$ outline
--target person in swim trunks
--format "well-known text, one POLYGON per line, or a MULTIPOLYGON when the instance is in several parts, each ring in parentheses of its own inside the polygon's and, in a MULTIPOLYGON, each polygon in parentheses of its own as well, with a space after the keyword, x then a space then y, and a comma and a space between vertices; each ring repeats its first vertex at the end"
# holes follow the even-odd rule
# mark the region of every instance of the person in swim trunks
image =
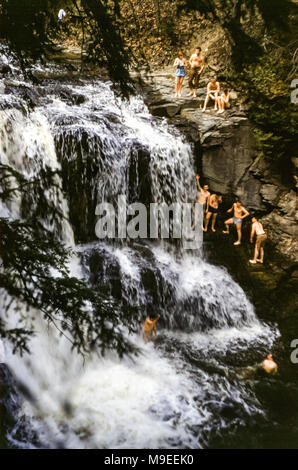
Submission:
POLYGON ((205 60, 201 52, 201 47, 197 47, 194 54, 190 57, 189 62, 190 67, 188 83, 190 89, 189 96, 197 97, 197 91, 199 84, 199 80, 202 73, 205 67, 205 60))
POLYGON ((196 177, 199 194, 197 202, 203 205, 203 212, 207 214, 207 206, 209 202, 210 193, 209 190, 209 186, 204 184, 202 188, 199 181, 200 177, 197 173, 196 177))
POLYGON ((188 64, 186 60, 187 59, 184 59, 182 51, 178 51, 178 57, 176 58, 174 63, 174 67, 176 67, 175 78, 176 76, 175 85, 175 97, 181 97, 181 93, 183 81, 186 74, 185 68, 188 64))
POLYGON ((264 255, 264 245, 267 239, 267 236, 264 230, 262 225, 255 216, 252 219, 252 225, 251 229, 250 242, 253 243, 254 234, 255 236, 256 234, 256 238, 254 254, 254 258, 248 261, 252 264, 256 264, 258 262, 262 264, 263 263, 264 255), (259 255, 260 253, 260 257, 258 257, 259 255))
POLYGON ((221 204, 222 202, 222 196, 215 193, 211 195, 207 204, 207 210, 205 226, 204 231, 207 232, 210 219, 212 216, 211 229, 214 233, 215 231, 215 224, 218 212, 220 202, 221 204))
POLYGON ((229 234, 229 227, 232 223, 236 226, 238 238, 236 242, 234 242, 234 245, 239 245, 241 244, 242 234, 242 223, 243 219, 249 215, 249 213, 242 205, 240 201, 236 201, 233 205, 227 212, 229 213, 233 211, 235 215, 231 218, 225 221, 226 230, 223 231, 224 234, 229 234))
POLYGON ((149 343, 148 342, 157 338, 157 329, 156 324, 160 317, 160 314, 156 315, 149 315, 146 319, 144 325, 143 338, 145 343, 149 343), (153 331, 155 335, 153 337, 153 331))

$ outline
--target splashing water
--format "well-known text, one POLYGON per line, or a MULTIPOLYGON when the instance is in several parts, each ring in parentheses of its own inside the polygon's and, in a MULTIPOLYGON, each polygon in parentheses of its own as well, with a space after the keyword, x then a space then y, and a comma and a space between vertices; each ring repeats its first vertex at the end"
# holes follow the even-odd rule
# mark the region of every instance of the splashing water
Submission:
MULTIPOLYGON (((144 345, 140 334, 131 338, 143 353, 134 360, 120 359, 110 352, 104 359, 93 354, 83 362, 81 357, 71 351, 69 343, 36 317, 38 334, 32 339, 30 356, 21 358, 12 354, 9 345, 5 344, 5 360, 17 377, 30 391, 31 400, 24 399, 13 429, 8 430, 7 438, 11 445, 22 447, 113 448, 198 448, 207 446, 211 436, 226 429, 245 425, 251 420, 256 421, 267 418, 249 381, 243 381, 236 365, 238 356, 262 347, 270 347, 280 333, 256 318, 253 307, 238 284, 233 281, 226 270, 213 266, 190 254, 182 256, 158 243, 137 243, 126 246, 97 242, 78 246, 77 251, 82 263, 82 270, 76 265, 76 273, 101 288, 117 281, 121 299, 144 310, 144 314, 153 307, 162 314, 160 335, 155 344, 144 345), (100 269, 93 271, 90 260, 96 256, 100 261, 100 269), (231 366, 224 361, 227 354, 234 359, 231 366)), ((181 136, 163 120, 153 119, 139 96, 125 103, 115 96, 109 83, 66 85, 57 89, 54 83, 46 85, 46 98, 34 112, 11 109, 0 113, 1 163, 8 163, 28 176, 36 176, 45 164, 53 169, 82 159, 82 177, 87 178, 94 204, 103 201, 115 201, 118 194, 124 194, 130 199, 142 196, 142 174, 147 171, 145 184, 153 202, 191 201, 195 198, 193 153, 190 145, 184 142, 181 136), (89 164, 92 172, 83 174, 89 164)), ((3 206, 2 213, 14 218, 20 217, 21 200, 15 200, 13 205, 3 206)), ((59 235, 66 243, 74 245, 72 227, 68 223, 59 235)), ((61 209, 66 216, 72 211, 60 190, 61 209)), ((22 108, 27 105, 19 98, 22 108)))

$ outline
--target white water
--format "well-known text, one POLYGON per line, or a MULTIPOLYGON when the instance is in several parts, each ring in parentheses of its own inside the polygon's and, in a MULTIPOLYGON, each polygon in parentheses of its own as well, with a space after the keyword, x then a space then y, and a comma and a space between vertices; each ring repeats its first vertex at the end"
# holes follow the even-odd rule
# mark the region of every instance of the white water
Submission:
MULTIPOLYGON (((265 415, 249 383, 243 382, 236 368, 225 365, 225 354, 235 356, 261 348, 270 348, 279 333, 275 329, 258 321, 253 308, 243 291, 231 278, 227 272, 189 254, 179 258, 160 245, 145 245, 147 256, 138 248, 95 243, 78 247, 86 278, 90 275, 89 259, 93 252, 100 253, 104 261, 103 272, 99 272, 99 285, 110 282, 109 266, 118 266, 122 298, 145 310, 149 304, 162 312, 160 338, 156 344, 144 345, 140 334, 131 338, 143 353, 134 360, 120 359, 110 352, 105 359, 92 354, 83 364, 82 358, 70 351, 70 344, 40 320, 36 320, 38 333, 31 343, 32 355, 21 358, 12 354, 9 345, 5 345, 6 361, 20 381, 27 386, 35 400, 24 400, 17 423, 24 415, 38 435, 39 445, 46 447, 91 448, 154 448, 158 447, 193 448, 207 446, 210 434, 235 426, 244 426, 248 418, 265 415), (155 294, 143 281, 147 269, 153 274, 157 283, 155 294), (228 418, 222 409, 234 411, 228 418)), ((134 143, 141 143, 150 153, 150 175, 153 201, 185 201, 194 198, 194 169, 191 148, 163 121, 154 121, 140 98, 133 98, 128 105, 115 97, 108 84, 86 84, 70 88, 88 99, 80 107, 63 102, 57 95, 54 86, 47 97, 47 104, 34 112, 26 115, 14 110, 1 114, 1 161, 12 165, 28 175, 37 175, 40 167, 45 164, 54 169, 59 167, 55 146, 60 156, 71 161, 80 154, 85 160, 90 154, 100 169, 92 180, 95 200, 113 199, 119 194, 129 194, 126 170, 134 143)), ((7 436, 14 445, 29 447, 35 445, 29 433, 17 434, 19 423, 7 436)), ((20 216, 20 201, 16 200, 13 206, 3 207, 2 215, 9 213, 12 218, 20 216)), ((61 236, 68 243, 74 243, 69 224, 61 236)), ((64 198, 62 209, 67 216, 68 208, 64 198)))

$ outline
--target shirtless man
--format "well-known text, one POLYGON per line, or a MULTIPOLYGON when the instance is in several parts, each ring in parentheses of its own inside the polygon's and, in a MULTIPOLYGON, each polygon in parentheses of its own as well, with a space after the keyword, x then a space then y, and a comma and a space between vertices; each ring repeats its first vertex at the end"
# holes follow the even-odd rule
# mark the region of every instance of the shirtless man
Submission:
POLYGON ((204 106, 201 112, 205 112, 206 110, 207 105, 210 99, 214 101, 214 110, 217 110, 219 91, 220 93, 220 85, 218 81, 216 81, 216 78, 212 78, 210 82, 208 83, 207 88, 207 95, 205 99, 204 106))
POLYGON ((209 199, 208 203, 207 204, 207 212, 205 226, 204 231, 207 232, 210 219, 212 216, 211 229, 214 233, 215 231, 215 224, 217 216, 219 205, 222 201, 222 196, 217 194, 212 194, 209 199))
POLYGON ((143 338, 145 343, 147 343, 152 340, 157 338, 157 329, 156 324, 160 317, 160 314, 156 315, 149 315, 146 319, 144 325, 143 338), (155 334, 153 338, 153 330, 155 334))
POLYGON ((197 47, 194 54, 190 57, 189 62, 190 68, 188 84, 189 84, 190 91, 188 95, 189 96, 197 97, 197 91, 199 83, 200 76, 203 71, 205 67, 205 60, 202 54, 201 53, 201 48, 197 47))
POLYGON ((253 243, 253 239, 255 234, 256 236, 256 240, 254 254, 254 258, 251 260, 248 261, 252 264, 256 264, 258 262, 262 264, 263 263, 264 255, 264 245, 267 238, 267 236, 264 230, 262 225, 255 216, 252 219, 252 225, 251 229, 250 242, 253 243), (260 258, 258 258, 258 257, 260 253, 260 258))
POLYGON ((278 370, 278 366, 277 365, 274 361, 272 355, 273 354, 268 354, 266 359, 261 363, 261 367, 269 374, 275 375, 276 374, 278 370))
POLYGON ((226 226, 226 230, 222 231, 224 232, 222 233, 229 234, 229 227, 231 224, 235 224, 237 230, 238 238, 236 242, 234 242, 234 245, 239 245, 241 244, 242 232, 241 230, 242 226, 242 220, 249 215, 249 212, 242 206, 240 201, 236 201, 233 205, 227 212, 229 213, 234 212, 234 216, 224 222, 226 226))
POLYGON ((196 177, 198 189, 199 190, 198 203, 202 204, 203 205, 203 209, 207 214, 207 206, 209 202, 210 192, 208 191, 209 187, 208 185, 204 185, 203 188, 200 186, 200 182, 199 181, 200 177, 197 173, 196 177))

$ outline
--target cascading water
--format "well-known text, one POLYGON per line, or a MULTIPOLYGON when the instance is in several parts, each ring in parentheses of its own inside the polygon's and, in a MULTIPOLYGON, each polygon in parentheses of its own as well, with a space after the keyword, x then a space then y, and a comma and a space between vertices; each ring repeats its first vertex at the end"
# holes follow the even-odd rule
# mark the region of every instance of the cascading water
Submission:
MULTIPOLYGON (((37 320, 38 333, 31 341, 31 355, 21 358, 13 354, 5 343, 5 360, 21 383, 25 384, 34 400, 24 400, 16 418, 16 424, 7 434, 8 443, 16 447, 141 448, 191 448, 206 447, 211 437, 224 431, 266 419, 266 414, 256 396, 252 385, 237 365, 237 360, 249 350, 268 349, 278 336, 278 330, 257 320, 252 306, 242 290, 224 269, 213 266, 189 252, 185 253, 168 248, 159 241, 121 244, 94 241, 95 205, 102 201, 115 202, 118 195, 126 195, 129 201, 160 202, 192 201, 195 197, 193 156, 191 148, 176 131, 161 120, 153 120, 140 96, 127 103, 116 97, 109 83, 86 83, 57 85, 49 80, 34 112, 29 112, 22 98, 13 97, 10 110, 1 111, 1 162, 7 163, 28 175, 37 175, 44 164, 54 169, 63 167, 63 180, 58 183, 68 191, 67 200, 60 197, 61 209, 72 221, 75 238, 83 243, 76 247, 81 261, 82 275, 95 286, 107 289, 120 300, 143 309, 144 314, 153 308, 161 314, 159 337, 155 344, 144 345, 140 334, 131 338, 143 353, 133 360, 120 359, 110 352, 104 359, 92 354, 84 362, 71 348, 67 340, 59 337, 56 331, 37 320)), ((13 204, 1 207, 3 216, 20 217, 21 201, 17 200, 13 204)), ((72 228, 68 224, 58 234, 69 244, 73 244, 72 228)), ((7 104, 7 95, 1 95, 3 110, 7 104)))

